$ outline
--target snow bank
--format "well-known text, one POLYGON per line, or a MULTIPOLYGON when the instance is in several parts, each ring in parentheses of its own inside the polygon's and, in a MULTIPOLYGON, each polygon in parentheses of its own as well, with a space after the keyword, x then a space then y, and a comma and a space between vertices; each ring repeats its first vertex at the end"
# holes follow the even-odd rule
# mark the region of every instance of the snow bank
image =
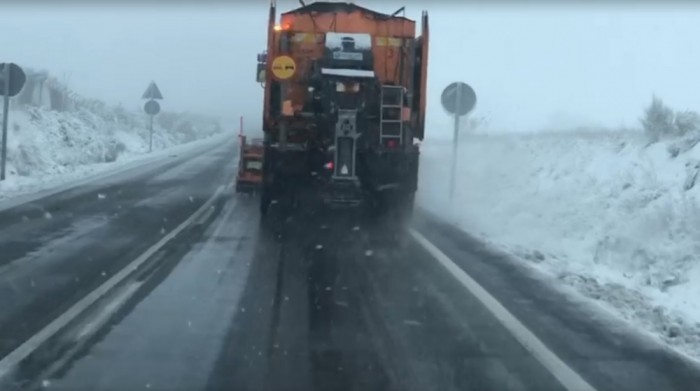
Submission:
POLYGON ((700 145, 695 137, 649 145, 642 133, 556 133, 533 135, 473 135, 465 138, 460 151, 457 189, 452 204, 448 199, 450 141, 425 142, 422 149, 419 201, 423 206, 470 233, 481 237, 519 257, 540 270, 603 304, 621 316, 689 355, 700 359, 700 184, 696 184, 700 163, 700 145))
MULTIPOLYGON (((137 158, 148 152, 149 144, 149 133, 146 122, 146 116, 129 113, 119 108, 110 109, 101 104, 84 105, 74 111, 53 111, 45 108, 28 106, 10 111, 8 133, 7 180, 0 183, 0 199, 5 199, 47 188, 48 184, 62 183, 67 180, 79 178, 93 172, 113 168, 137 158)), ((163 128, 157 122, 154 126, 153 149, 160 150, 210 136, 222 130, 213 122, 207 123, 195 116, 169 114, 172 119, 170 128, 163 128)))

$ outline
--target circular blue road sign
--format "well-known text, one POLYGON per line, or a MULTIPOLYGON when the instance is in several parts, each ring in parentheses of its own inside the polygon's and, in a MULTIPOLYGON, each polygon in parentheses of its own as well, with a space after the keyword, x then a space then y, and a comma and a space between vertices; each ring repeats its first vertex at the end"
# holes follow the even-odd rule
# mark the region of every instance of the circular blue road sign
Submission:
POLYGON ((146 113, 150 115, 154 115, 158 114, 160 110, 160 106, 157 101, 153 100, 150 100, 145 103, 144 109, 146 113))
POLYGON ((476 104, 476 96, 474 91, 468 84, 461 82, 453 82, 445 88, 441 95, 441 102, 446 111, 447 111, 451 114, 462 116, 472 111, 476 104))

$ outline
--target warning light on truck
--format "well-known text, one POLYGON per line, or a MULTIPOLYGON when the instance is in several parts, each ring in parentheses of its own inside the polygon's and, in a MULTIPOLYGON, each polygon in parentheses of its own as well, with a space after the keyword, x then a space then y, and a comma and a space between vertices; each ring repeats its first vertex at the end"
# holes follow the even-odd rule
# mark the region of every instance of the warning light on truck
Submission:
POLYGON ((287 23, 283 25, 279 25, 279 24, 274 25, 274 30, 277 31, 288 30, 290 27, 290 25, 291 24, 287 23))

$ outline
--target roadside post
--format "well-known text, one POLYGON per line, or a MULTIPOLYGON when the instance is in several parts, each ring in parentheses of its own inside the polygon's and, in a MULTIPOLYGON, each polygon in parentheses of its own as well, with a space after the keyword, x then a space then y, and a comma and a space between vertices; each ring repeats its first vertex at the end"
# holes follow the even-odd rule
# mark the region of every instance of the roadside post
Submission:
POLYGON ((22 89, 26 81, 26 76, 24 72, 20 67, 13 63, 0 63, 0 94, 4 96, 3 111, 2 134, 2 147, 0 161, 0 181, 4 181, 6 177, 7 143, 8 122, 10 97, 17 95, 22 89))
POLYGON ((456 183, 456 171, 458 155, 459 135, 460 118, 466 115, 473 110, 476 104, 476 96, 474 91, 468 84, 461 82, 453 82, 444 89, 441 95, 441 102, 444 109, 454 117, 453 144, 450 177, 450 181, 449 198, 451 202, 454 195, 456 183))
POLYGON ((144 106, 144 110, 149 116, 149 152, 152 152, 153 136, 153 117, 160 112, 160 104, 155 100, 159 99, 162 100, 163 98, 161 93, 158 88, 156 84, 152 81, 149 85, 146 90, 142 96, 142 99, 148 99, 144 106))

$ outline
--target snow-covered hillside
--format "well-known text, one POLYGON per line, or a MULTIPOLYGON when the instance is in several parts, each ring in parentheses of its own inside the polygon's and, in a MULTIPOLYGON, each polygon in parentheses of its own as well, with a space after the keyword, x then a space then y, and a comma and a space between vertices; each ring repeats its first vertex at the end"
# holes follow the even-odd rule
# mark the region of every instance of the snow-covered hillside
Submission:
MULTIPOLYGON (((75 178, 87 173, 117 165, 149 151, 149 134, 146 114, 128 112, 120 108, 110 108, 97 101, 84 101, 82 105, 70 111, 55 111, 44 107, 20 106, 12 110, 9 117, 8 140, 7 180, 0 183, 0 199, 41 189, 46 182, 56 182, 63 178, 75 178)), ((221 128, 215 121, 189 114, 162 113, 157 116, 154 125, 153 149, 158 150, 204 138, 220 132, 221 128)))
POLYGON ((449 209, 448 193, 450 141, 425 141, 422 151, 419 203, 427 209, 458 225, 468 233, 482 237, 564 284, 572 287, 690 355, 700 358, 700 184, 696 184, 700 163, 700 146, 694 137, 650 144, 642 133, 562 133, 530 135, 473 135, 464 138, 460 153, 457 191, 449 209))

